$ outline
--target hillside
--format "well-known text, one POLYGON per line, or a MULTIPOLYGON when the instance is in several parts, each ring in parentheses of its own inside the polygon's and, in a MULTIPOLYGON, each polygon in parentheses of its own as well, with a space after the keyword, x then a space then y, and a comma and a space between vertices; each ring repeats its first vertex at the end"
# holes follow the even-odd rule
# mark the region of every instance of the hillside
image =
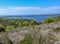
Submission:
POLYGON ((58 22, 46 23, 47 24, 35 25, 35 26, 25 26, 25 27, 23 27, 21 29, 19 28, 19 29, 14 29, 10 31, 5 32, 4 33, 2 32, 0 33, 0 44, 29 44, 30 43, 30 44, 33 43, 33 44, 60 44, 60 21, 57 21, 58 22), (26 35, 30 35, 33 39, 30 38, 29 36, 27 36, 26 40, 25 40, 26 35), (32 42, 32 40, 34 41, 32 42), (25 41, 25 42, 24 42, 25 41))

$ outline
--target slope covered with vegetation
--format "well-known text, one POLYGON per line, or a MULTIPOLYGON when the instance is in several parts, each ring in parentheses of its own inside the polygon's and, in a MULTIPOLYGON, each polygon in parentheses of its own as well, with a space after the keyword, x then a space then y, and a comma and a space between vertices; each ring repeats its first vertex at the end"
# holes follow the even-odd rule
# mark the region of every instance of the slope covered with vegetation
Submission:
POLYGON ((45 21, 39 22, 32 20, 22 19, 24 20, 18 19, 10 19, 4 18, 0 18, 0 44, 60 44, 60 16, 57 16, 54 18, 50 16, 45 19, 43 20, 45 21))

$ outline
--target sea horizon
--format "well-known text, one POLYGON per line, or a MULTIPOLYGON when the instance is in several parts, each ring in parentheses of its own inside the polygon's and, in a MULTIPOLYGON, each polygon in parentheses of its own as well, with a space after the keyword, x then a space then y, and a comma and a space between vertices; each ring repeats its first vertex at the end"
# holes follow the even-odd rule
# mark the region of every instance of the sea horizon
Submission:
POLYGON ((3 17, 7 18, 5 17, 10 18, 20 18, 27 19, 31 19, 36 21, 41 22, 49 16, 52 16, 53 18, 57 16, 60 16, 60 14, 46 14, 42 15, 10 15, 0 16, 0 18, 5 18, 3 17))

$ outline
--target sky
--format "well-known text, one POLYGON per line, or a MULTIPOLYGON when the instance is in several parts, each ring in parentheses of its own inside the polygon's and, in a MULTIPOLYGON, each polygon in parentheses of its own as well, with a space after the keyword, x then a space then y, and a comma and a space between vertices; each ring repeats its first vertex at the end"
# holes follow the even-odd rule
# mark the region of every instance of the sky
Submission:
POLYGON ((35 15, 48 14, 60 14, 60 0, 0 0, 0 15, 35 15))

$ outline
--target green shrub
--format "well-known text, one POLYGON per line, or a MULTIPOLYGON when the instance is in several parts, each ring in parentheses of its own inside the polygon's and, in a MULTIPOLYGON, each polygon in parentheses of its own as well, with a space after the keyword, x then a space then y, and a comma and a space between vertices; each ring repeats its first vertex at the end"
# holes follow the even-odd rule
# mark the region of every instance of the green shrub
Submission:
POLYGON ((5 32, 5 28, 1 23, 0 26, 0 32, 5 32))
POLYGON ((30 35, 26 35, 24 39, 19 43, 22 44, 32 44, 33 40, 33 39, 30 35))
POLYGON ((43 23, 47 23, 54 22, 54 20, 51 16, 47 18, 43 21, 43 23))
POLYGON ((4 27, 3 28, 5 27, 1 24, 0 23, 0 27, 4 27))
POLYGON ((14 26, 7 26, 6 28, 6 32, 7 31, 14 29, 14 26))
POLYGON ((60 21, 60 16, 57 16, 54 21, 60 21))
POLYGON ((21 22, 19 22, 17 28, 20 28, 21 26, 21 22))
POLYGON ((25 21, 21 23, 21 26, 29 26, 29 23, 26 21, 25 21))
POLYGON ((30 25, 35 25, 36 21, 32 20, 31 20, 29 24, 30 25))

